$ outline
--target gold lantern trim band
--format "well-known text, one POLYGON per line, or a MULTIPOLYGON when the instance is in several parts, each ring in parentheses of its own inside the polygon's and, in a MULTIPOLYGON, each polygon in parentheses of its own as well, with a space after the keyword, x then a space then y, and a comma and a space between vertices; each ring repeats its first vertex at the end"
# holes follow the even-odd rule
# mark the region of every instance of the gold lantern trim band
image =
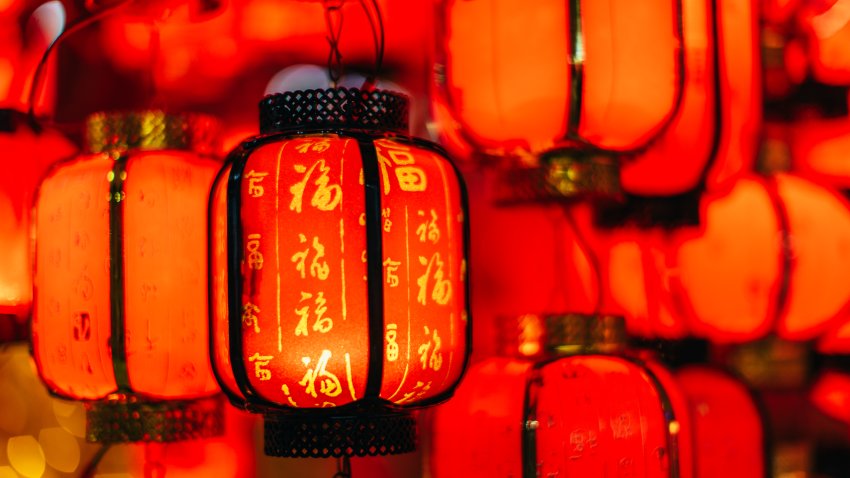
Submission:
POLYGON ((215 119, 207 115, 192 113, 181 113, 173 114, 158 110, 148 110, 129 112, 100 112, 89 116, 86 121, 86 144, 91 153, 118 153, 134 149, 153 151, 171 149, 191 151, 204 155, 211 155, 218 150, 220 126, 215 119))

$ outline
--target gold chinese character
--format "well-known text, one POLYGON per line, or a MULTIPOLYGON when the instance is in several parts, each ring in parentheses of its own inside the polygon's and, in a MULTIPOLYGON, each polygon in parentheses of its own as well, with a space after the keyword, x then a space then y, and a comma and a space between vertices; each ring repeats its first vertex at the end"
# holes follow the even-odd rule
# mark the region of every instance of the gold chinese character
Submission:
POLYGON ((382 216, 384 219, 383 230, 388 233, 391 232, 392 222, 390 219, 391 209, 389 208, 385 208, 383 209, 382 210, 382 216))
MULTIPOLYGON (((327 280, 329 273, 329 266, 326 261, 320 261, 325 255, 325 248, 316 236, 313 236, 312 243, 312 247, 315 253, 312 259, 309 270, 311 276, 320 280, 327 280)), ((310 251, 310 247, 304 248, 304 250, 297 252, 291 256, 291 262, 296 263, 296 270, 300 273, 301 279, 306 277, 305 263, 310 251)), ((307 237, 303 234, 299 234, 299 242, 303 244, 307 242, 307 237)))
POLYGON ((293 407, 298 407, 297 403, 294 400, 291 396, 290 391, 288 385, 284 384, 280 387, 286 397, 289 404, 293 407))
POLYGON ((249 234, 246 248, 248 252, 248 267, 257 270, 262 269, 264 261, 263 255, 259 252, 261 236, 260 234, 249 234))
POLYGON ((385 338, 387 342, 386 351, 386 357, 389 362, 393 362, 397 360, 399 356, 399 347, 397 341, 397 324, 387 324, 385 338))
POLYGON ((243 176, 248 179, 248 192, 251 197, 256 198, 262 197, 264 194, 264 187, 260 184, 263 180, 268 174, 267 172, 255 172, 253 169, 243 176))
POLYGON ((412 391, 403 394, 403 398, 395 402, 398 404, 401 404, 412 401, 418 400, 424 396, 430 389, 432 383, 433 382, 429 381, 426 383, 418 380, 412 391))
POLYGON ((390 168, 394 168, 394 172, 400 189, 404 191, 416 192, 425 191, 427 188, 427 176, 424 170, 420 167, 415 165, 415 160, 412 154, 406 151, 410 148, 407 148, 387 142, 380 144, 384 147, 377 147, 377 157, 381 172, 383 188, 383 192, 386 196, 391 190, 389 171, 390 168), (390 149, 386 146, 397 149, 390 149))
POLYGON ((316 189, 311 198, 310 205, 322 211, 330 211, 336 208, 340 202, 342 197, 342 191, 339 185, 329 185, 330 178, 328 177, 331 168, 327 167, 324 159, 318 159, 308 169, 305 165, 297 164, 292 167, 296 172, 304 175, 302 180, 293 185, 289 189, 293 196, 289 206, 290 210, 300 213, 302 209, 304 191, 314 172, 318 168, 318 178, 313 181, 316 189))
POLYGON ((317 379, 321 378, 319 385, 319 392, 330 398, 338 396, 342 390, 341 384, 336 375, 326 370, 328 362, 331 357, 331 352, 324 349, 314 369, 309 367, 311 360, 309 357, 303 357, 302 361, 307 368, 307 372, 298 384, 305 387, 305 392, 315 398, 318 397, 315 385, 317 379))
POLYGON ((257 306, 250 303, 250 302, 243 305, 242 321, 243 325, 247 327, 252 327, 255 333, 260 333, 260 329, 258 323, 258 318, 257 314, 261 311, 257 306))
POLYGON ((274 356, 260 356, 258 352, 249 357, 249 362, 253 362, 255 366, 255 376, 261 381, 267 381, 271 379, 271 372, 263 367, 267 366, 274 356))
MULTIPOLYGON (((318 292, 315 296, 313 313, 316 317, 311 330, 321 333, 326 333, 332 329, 333 325, 333 319, 323 316, 327 311, 327 299, 324 298, 323 292, 318 292)), ((295 336, 308 336, 308 323, 310 316, 310 305, 306 304, 301 307, 294 310, 300 319, 296 327, 295 336)), ((312 293, 301 291, 301 295, 300 304, 314 297, 312 293)))
POLYGON ((450 281, 444 279, 444 263, 441 259, 439 252, 435 252, 429 260, 423 256, 419 256, 420 265, 427 266, 424 274, 417 279, 417 285, 420 287, 417 295, 417 301, 423 305, 427 305, 427 287, 433 270, 434 284, 431 293, 431 298, 440 305, 446 305, 451 298, 452 294, 452 285, 450 281))
MULTIPOLYGON (((439 241, 441 233, 438 224, 437 225, 438 217, 436 211, 432 208, 430 212, 431 219, 427 219, 418 226, 416 233, 419 238, 420 242, 424 242, 427 240, 434 244, 435 244, 439 241)), ((422 210, 418 210, 418 216, 424 217, 426 213, 422 210)))
POLYGON ((390 288, 398 287, 399 283, 399 278, 397 272, 400 266, 401 262, 399 261, 394 261, 388 257, 383 263, 383 264, 386 269, 386 281, 390 288))
POLYGON ((331 147, 331 143, 329 138, 324 138, 320 139, 312 139, 306 140, 294 148, 300 153, 303 154, 309 151, 318 152, 323 152, 327 151, 331 147))
POLYGON ((441 340, 435 328, 432 333, 426 325, 424 328, 428 341, 419 346, 418 351, 423 370, 430 368, 435 371, 439 371, 441 367, 443 359, 442 352, 440 351, 441 345, 441 340))

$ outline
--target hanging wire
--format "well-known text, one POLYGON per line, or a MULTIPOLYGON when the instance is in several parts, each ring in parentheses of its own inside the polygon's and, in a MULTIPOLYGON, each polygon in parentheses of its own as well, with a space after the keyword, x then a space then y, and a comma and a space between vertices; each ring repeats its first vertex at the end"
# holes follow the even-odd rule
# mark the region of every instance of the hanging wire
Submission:
POLYGON ((37 100, 42 92, 44 74, 51 54, 60 44, 72 34, 129 4, 136 0, 127 0, 111 5, 80 19, 74 23, 66 27, 46 49, 34 72, 33 79, 30 89, 28 101, 28 118, 33 127, 40 128, 35 112, 37 100))
POLYGON ((385 48, 385 35, 382 15, 377 0, 358 0, 369 22, 372 33, 375 52, 375 67, 371 76, 367 77, 362 86, 363 90, 370 91, 374 90, 381 72, 385 48))
POLYGON ((109 450, 111 446, 109 443, 104 443, 96 452, 89 463, 82 471, 80 475, 81 478, 92 478, 96 475, 97 469, 103 458, 109 450))
POLYGON ((351 478, 352 474, 351 473, 350 458, 347 456, 342 456, 337 459, 337 471, 332 478, 351 478))
POLYGON ((328 33, 326 38, 330 48, 327 63, 329 77, 334 88, 337 86, 343 74, 343 66, 342 55, 339 46, 343 23, 343 16, 342 7, 344 2, 340 0, 323 0, 325 20, 328 33))
POLYGON ((596 283, 597 293, 595 303, 594 301, 593 315, 597 316, 602 313, 603 295, 604 281, 603 281, 601 264, 599 260, 598 256, 587 238, 578 225, 571 206, 568 205, 563 208, 564 215, 569 226, 575 234, 577 244, 584 254, 588 261, 596 283))

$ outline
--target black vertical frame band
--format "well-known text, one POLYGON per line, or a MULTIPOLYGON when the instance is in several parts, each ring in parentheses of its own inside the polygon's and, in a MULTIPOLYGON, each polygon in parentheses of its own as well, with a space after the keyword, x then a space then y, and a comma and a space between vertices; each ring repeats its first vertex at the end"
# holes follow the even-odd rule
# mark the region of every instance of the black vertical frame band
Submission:
POLYGON ((532 365, 526 373, 526 378, 522 414, 522 421, 520 425, 521 441, 521 463, 522 469, 521 478, 537 478, 537 428, 539 424, 537 417, 537 389, 542 386, 542 377, 539 370, 550 362, 541 362, 532 365))
POLYGON ((579 131, 584 92, 583 88, 584 78, 584 58, 578 59, 580 43, 584 49, 584 35, 582 23, 581 0, 567 0, 568 27, 571 34, 568 40, 568 67, 570 75, 569 84, 569 93, 566 137, 570 139, 580 139, 579 131))
POLYGON ((110 273, 109 280, 111 335, 110 340, 114 377, 119 392, 131 392, 127 363, 126 340, 126 327, 124 243, 124 204, 126 197, 124 189, 124 184, 127 178, 127 164, 129 160, 127 154, 122 154, 114 160, 110 173, 111 177, 109 181, 109 255, 110 273))
POLYGON ((382 387, 384 363, 383 345, 384 315, 382 230, 381 225, 381 187, 377 153, 373 138, 363 135, 356 135, 363 167, 366 226, 367 260, 368 331, 369 347, 368 370, 365 394, 365 398, 378 398, 382 387))

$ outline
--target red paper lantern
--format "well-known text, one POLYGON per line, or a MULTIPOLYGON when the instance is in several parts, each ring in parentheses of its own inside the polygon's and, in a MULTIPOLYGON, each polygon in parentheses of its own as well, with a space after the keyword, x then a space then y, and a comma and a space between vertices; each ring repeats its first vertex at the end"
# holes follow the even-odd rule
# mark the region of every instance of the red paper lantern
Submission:
POLYGON ((0 110, 0 151, 3 151, 5 173, 0 176, 0 265, 0 342, 25 339, 27 335, 26 320, 30 317, 32 298, 30 217, 34 193, 38 183, 50 164, 73 153, 74 148, 69 141, 55 131, 35 129, 28 121, 24 114, 11 110, 0 110), (26 161, 19 160, 26 157, 26 161))
POLYGON ((803 3, 799 17, 799 21, 808 41, 808 55, 812 76, 821 83, 837 85, 850 85, 850 49, 847 44, 850 39, 850 20, 846 12, 846 6, 840 1, 808 1, 803 3))
POLYGON ((724 476, 731 478, 763 477, 769 468, 765 434, 761 414, 751 393, 746 386, 727 374, 705 366, 691 365, 678 370, 674 376, 688 400, 694 433, 696 477, 705 478, 724 476))
POLYGON ((621 348, 622 319, 570 315, 549 317, 536 328, 523 327, 515 343, 514 355, 548 357, 542 360, 522 358, 490 358, 473 365, 452 401, 437 408, 433 422, 431 472, 434 477, 555 476, 669 476, 692 477, 690 431, 680 420, 687 419, 687 410, 678 399, 671 401, 667 387, 676 385, 656 375, 658 368, 645 366, 641 360, 602 354, 621 348), (588 355, 552 356, 555 351, 588 355), (535 343, 539 349, 532 351, 526 347, 535 343))
POLYGON ((850 426, 850 377, 844 372, 837 369, 828 368, 818 376, 809 394, 809 398, 813 405, 824 414, 828 416, 844 423, 850 426))
POLYGON ((451 395, 464 370, 469 348, 470 327, 466 295, 467 229, 464 185, 452 165, 433 144, 407 136, 407 99, 392 92, 340 89, 299 91, 269 96, 261 102, 261 135, 237 147, 215 184, 211 201, 212 240, 213 362, 219 381, 234 403, 265 415, 266 453, 279 456, 339 456, 399 453, 413 449, 413 421, 407 410, 443 401, 451 395))
POLYGON ((814 182, 790 175, 779 174, 767 179, 742 178, 727 192, 707 196, 702 203, 701 228, 681 231, 671 248, 670 271, 673 291, 694 334, 722 342, 751 340, 773 332, 786 339, 801 340, 815 338, 843 315, 850 296, 850 272, 843 265, 850 257, 850 206, 841 195, 814 182))
POLYGON ((440 33, 435 70, 437 119, 447 127, 446 137, 452 148, 467 151, 470 147, 485 157, 508 157, 513 166, 543 168, 529 172, 530 179, 540 181, 552 192, 569 196, 581 191, 610 193, 618 191, 618 170, 612 156, 644 147, 667 126, 674 114, 682 92, 681 15, 679 1, 654 0, 650 3, 575 1, 571 2, 502 0, 494 2, 445 1, 440 3, 440 33))
POLYGON ((52 392, 62 397, 88 401, 89 440, 107 441, 167 441, 216 433, 221 430, 220 400, 210 397, 218 391, 208 360, 207 259, 203 246, 207 233, 206 210, 209 188, 221 163, 211 157, 217 125, 209 118, 192 115, 168 115, 154 110, 134 113, 94 114, 87 121, 87 152, 54 168, 42 183, 37 197, 36 294, 33 328, 33 352, 42 378, 52 392))

